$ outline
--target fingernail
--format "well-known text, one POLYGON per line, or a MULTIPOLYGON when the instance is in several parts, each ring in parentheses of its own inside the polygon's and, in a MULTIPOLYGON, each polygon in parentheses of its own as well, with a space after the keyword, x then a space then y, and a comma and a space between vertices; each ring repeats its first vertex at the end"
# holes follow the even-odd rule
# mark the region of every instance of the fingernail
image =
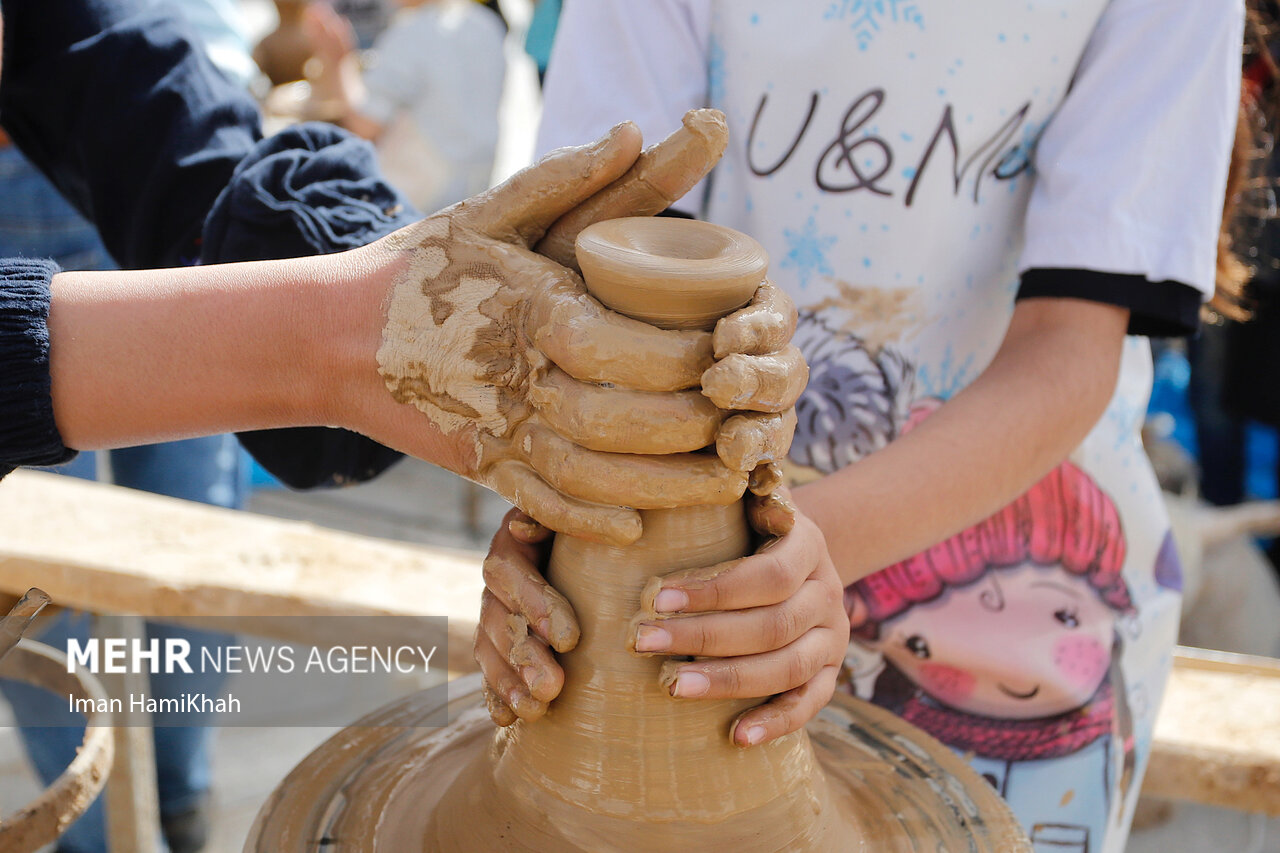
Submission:
POLYGON ((747 746, 754 746, 764 739, 764 726, 753 726, 747 730, 747 746))
POLYGON ((549 641, 551 638, 551 627, 549 618, 543 617, 537 624, 537 630, 541 637, 549 641))
POLYGON ((665 650, 670 647, 672 639, 669 633, 664 629, 651 625, 640 625, 637 630, 635 649, 640 652, 653 652, 665 650))
POLYGON ((674 612, 681 611, 689 605, 689 597, 685 591, 677 589, 662 589, 654 598, 654 609, 658 612, 674 612))
POLYGON ((526 666, 520 669, 522 679, 529 688, 531 692, 535 692, 536 686, 540 678, 540 673, 539 669, 533 666, 526 666))
POLYGON ((708 692, 710 685, 709 678, 700 672, 694 671, 681 671, 678 675, 672 689, 672 696, 683 698, 693 698, 703 695, 708 692))

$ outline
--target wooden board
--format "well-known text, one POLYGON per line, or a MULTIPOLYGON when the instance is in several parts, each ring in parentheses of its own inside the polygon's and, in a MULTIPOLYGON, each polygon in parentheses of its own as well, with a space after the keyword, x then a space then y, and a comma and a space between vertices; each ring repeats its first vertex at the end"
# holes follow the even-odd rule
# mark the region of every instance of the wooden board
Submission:
POLYGON ((403 640, 405 625, 395 617, 447 616, 449 620, 449 669, 472 671, 471 643, 483 587, 479 554, 388 542, 324 529, 305 523, 279 520, 41 472, 16 471, 0 483, 0 592, 18 594, 35 585, 47 591, 57 605, 89 610, 129 613, 196 626, 233 615, 242 620, 242 630, 304 642, 324 642, 326 635, 325 615, 368 614, 370 639, 403 640))
POLYGON ((1266 658, 1211 652, 1180 647, 1156 725, 1153 752, 1143 785, 1143 795, 1198 802, 1243 811, 1280 815, 1280 662, 1266 658))

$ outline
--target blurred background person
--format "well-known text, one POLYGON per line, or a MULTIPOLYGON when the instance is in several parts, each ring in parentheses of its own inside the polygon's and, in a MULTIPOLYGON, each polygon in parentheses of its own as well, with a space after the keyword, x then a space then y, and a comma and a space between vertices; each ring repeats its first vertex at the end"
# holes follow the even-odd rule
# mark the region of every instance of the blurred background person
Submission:
POLYGON ((308 5, 302 19, 321 67, 312 79, 312 97, 324 106, 330 120, 375 143, 382 168, 390 180, 422 210, 438 210, 489 187, 499 135, 499 109, 506 66, 503 49, 506 27, 498 13, 472 0, 401 0, 402 9, 375 42, 366 69, 361 69, 353 27, 331 7, 320 3, 308 5))

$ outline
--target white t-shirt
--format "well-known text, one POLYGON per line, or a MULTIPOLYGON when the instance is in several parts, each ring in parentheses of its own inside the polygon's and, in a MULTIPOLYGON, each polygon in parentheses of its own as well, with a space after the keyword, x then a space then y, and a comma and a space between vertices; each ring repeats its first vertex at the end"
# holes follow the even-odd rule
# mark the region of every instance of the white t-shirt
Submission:
POLYGON ((374 44, 371 66, 363 76, 368 96, 360 110, 385 128, 377 143, 380 161, 389 178, 422 210, 429 213, 482 191, 489 186, 499 132, 498 111, 505 71, 503 26, 495 14, 470 0, 433 0, 425 5, 401 11, 374 44))
MULTIPOLYGON (((1239 94, 1243 9, 1240 0, 989 0, 976 4, 900 0, 646 0, 567 3, 548 73, 539 150, 593 140, 617 120, 634 119, 651 143, 673 131, 688 108, 711 105, 726 112, 730 146, 710 180, 676 207, 752 234, 770 252, 771 278, 791 294, 802 312, 796 340, 812 366, 790 460, 805 477, 830 473, 891 441, 985 370, 1005 334, 1017 294, 1095 299, 1130 308, 1133 332, 1180 332, 1192 327, 1200 300, 1213 292, 1217 235, 1239 94)), ((1177 629, 1180 577, 1161 497, 1138 437, 1152 378, 1146 339, 1127 339, 1116 393, 1101 421, 1066 463, 1001 514, 845 591, 858 639, 850 648, 857 689, 947 741, 1000 789, 1037 843, 1088 853, 1123 850, 1177 629)))

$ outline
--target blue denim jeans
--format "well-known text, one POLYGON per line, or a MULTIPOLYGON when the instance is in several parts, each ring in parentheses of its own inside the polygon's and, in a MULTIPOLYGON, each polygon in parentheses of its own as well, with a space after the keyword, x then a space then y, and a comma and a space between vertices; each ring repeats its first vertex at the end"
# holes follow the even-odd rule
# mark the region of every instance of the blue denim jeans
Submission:
MULTIPOLYGON (((247 485, 247 465, 233 436, 217 436, 109 452, 115 483, 160 494, 234 508, 242 507, 247 485)), ((63 697, 22 684, 0 680, 0 690, 11 703, 29 757, 46 786, 70 763, 83 736, 83 725, 76 725, 63 697)), ((195 806, 210 786, 210 752, 213 729, 205 727, 208 719, 190 714, 182 726, 154 728, 154 737, 159 803, 162 816, 178 814, 195 806)), ((58 849, 64 853, 103 853, 106 849, 105 806, 100 797, 60 840, 58 849)), ((193 672, 153 675, 149 694, 155 698, 177 697, 184 693, 216 694, 226 678, 225 674, 193 672)), ((90 629, 88 614, 63 612, 37 639, 63 650, 69 638, 87 639, 90 629)), ((186 638, 196 650, 204 643, 226 642, 227 635, 147 622, 147 638, 186 638)), ((97 462, 93 453, 83 453, 70 463, 55 470, 71 476, 94 479, 97 462)))
MULTIPOLYGON (((52 257, 66 269, 99 269, 115 267, 95 231, 13 147, 0 149, 0 256, 52 257)), ((249 482, 246 459, 233 436, 218 436, 108 452, 115 484, 179 498, 231 508, 242 507, 249 482)), ((68 710, 65 698, 16 682, 0 681, 0 689, 13 707, 28 755, 46 786, 71 762, 83 737, 83 724, 68 710)), ((159 800, 162 816, 180 813, 194 806, 210 786, 209 753, 213 731, 200 716, 189 716, 181 727, 156 727, 154 733, 159 800)), ((60 840, 58 850, 67 853, 105 853, 105 806, 100 797, 60 840)), ((154 698, 175 697, 183 693, 216 693, 226 676, 197 673, 160 674, 151 679, 150 692, 154 698)), ((70 637, 87 638, 90 628, 88 614, 63 612, 37 639, 64 650, 70 637)), ((149 638, 184 637, 198 650, 202 642, 223 642, 227 636, 148 622, 147 633, 149 638)), ((96 454, 84 453, 55 471, 85 479, 96 479, 96 454)))
POLYGON ((23 156, 15 146, 0 147, 0 257, 18 256, 51 258, 68 270, 112 269, 116 266, 90 223, 84 220, 45 178, 23 156))

